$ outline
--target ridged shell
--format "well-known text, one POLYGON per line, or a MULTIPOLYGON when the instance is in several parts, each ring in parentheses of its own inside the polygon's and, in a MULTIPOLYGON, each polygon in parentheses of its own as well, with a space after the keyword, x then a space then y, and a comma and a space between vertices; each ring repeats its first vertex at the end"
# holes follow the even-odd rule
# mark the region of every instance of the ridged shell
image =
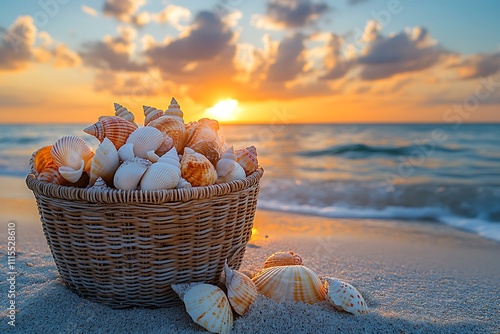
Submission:
POLYGON ((39 181, 60 185, 67 185, 68 181, 64 179, 64 177, 59 173, 58 168, 54 163, 53 163, 46 165, 44 169, 38 174, 37 178, 39 181))
POLYGON ((30 166, 37 176, 43 171, 47 168, 52 165, 54 165, 54 162, 51 153, 52 145, 50 145, 41 148, 35 152, 33 154, 30 160, 30 166))
POLYGON ((133 143, 126 143, 119 148, 117 152, 118 152, 119 158, 121 161, 125 161, 129 159, 131 159, 135 157, 133 146, 134 146, 133 143))
POLYGON ((149 126, 156 128, 165 134, 172 138, 174 146, 178 152, 182 152, 184 147, 187 136, 186 128, 182 119, 178 117, 164 115, 150 122, 148 125, 149 126))
POLYGON ((176 189, 189 188, 190 188, 193 186, 183 178, 181 177, 178 184, 177 183, 176 189))
POLYGON ((189 147, 195 151, 204 155, 215 165, 220 158, 223 149, 221 140, 217 133, 219 126, 218 122, 215 120, 204 118, 198 121, 196 127, 193 131, 191 135, 186 142, 186 146, 189 147))
POLYGON ((164 112, 163 111, 163 110, 156 109, 155 107, 147 106, 143 106, 144 115, 145 115, 144 125, 146 126, 152 121, 162 116, 164 112))
POLYGON ((152 150, 155 151, 161 146, 166 136, 154 127, 147 126, 139 128, 130 134, 127 140, 126 144, 132 143, 135 156, 140 158, 147 159, 147 152, 152 150))
POLYGON ((218 183, 221 183, 233 181, 246 178, 245 169, 236 162, 236 158, 234 152, 233 145, 221 156, 221 159, 217 163, 216 167, 218 178, 218 183))
POLYGON ((110 188, 104 180, 100 177, 98 177, 95 181, 93 185, 89 187, 89 189, 96 190, 101 190, 110 189, 110 188))
POLYGON ((67 166, 60 166, 58 169, 59 173, 63 176, 64 179, 71 183, 76 183, 82 176, 84 170, 85 164, 84 160, 80 160, 80 167, 78 168, 74 168, 67 166))
POLYGON ((172 97, 170 104, 164 114, 168 116, 171 116, 178 117, 182 119, 183 119, 183 113, 181 109, 180 110, 180 105, 179 105, 174 97, 172 97))
POLYGON ((152 163, 148 160, 140 158, 133 158, 125 161, 119 166, 115 173, 113 180, 114 186, 119 189, 126 190, 133 190, 137 189, 140 183, 142 177, 148 168, 152 163))
POLYGON ((171 150, 161 157, 160 157, 158 161, 150 166, 142 177, 140 185, 141 190, 148 190, 171 189, 175 188, 179 183, 181 175, 179 159, 175 148, 172 148, 171 150))
POLYGON ((186 310, 195 323, 199 324, 207 330, 214 333, 229 333, 233 325, 233 316, 231 307, 226 296, 222 290, 215 286, 207 284, 179 284, 172 285, 172 289, 178 294, 185 304, 186 310))
POLYGON ((304 266, 292 265, 294 266, 282 266, 266 268, 261 271, 252 279, 256 285, 259 292, 272 299, 278 302, 289 301, 305 302, 311 304, 321 301, 325 299, 325 290, 318 276, 311 270, 304 266))
POLYGON ((200 154, 187 147, 186 146, 181 162, 181 167, 182 177, 194 187, 199 186, 205 186, 215 184, 217 177, 217 173, 215 168, 212 164, 207 158, 200 154))
POLYGON ((244 274, 235 270, 230 269, 226 262, 224 270, 226 279, 227 294, 229 301, 235 312, 240 315, 244 315, 248 310, 251 304, 256 300, 258 293, 255 283, 247 276, 244 274))
POLYGON ((251 146, 246 148, 242 148, 235 150, 236 161, 242 166, 245 171, 247 176, 254 172, 258 167, 258 161, 256 149, 254 146, 251 146))
POLYGON ((117 151, 114 145, 108 138, 104 138, 104 139, 101 143, 97 148, 94 157, 93 157, 89 175, 90 177, 89 183, 91 187, 100 176, 108 184, 112 185, 113 177, 115 172, 119 166, 119 156, 117 151))
POLYGON ((343 310, 353 314, 358 315, 364 314, 368 312, 368 308, 364 299, 360 293, 350 284, 342 281, 336 278, 325 277, 325 287, 327 290, 326 298, 336 309, 341 311, 343 310))
POLYGON ((117 116, 111 116, 103 118, 94 124, 84 129, 83 131, 91 135, 95 136, 98 140, 102 142, 106 138, 110 139, 114 146, 118 149, 124 144, 125 144, 129 135, 137 129, 137 125, 122 118, 117 116))
POLYGON ((133 123, 135 119, 135 117, 133 113, 123 106, 117 103, 114 103, 115 115, 116 116, 120 117, 128 121, 133 123))
POLYGON ((92 157, 93 157, 93 153, 89 146, 85 142, 82 138, 75 136, 71 135, 67 135, 60 138, 55 142, 51 149, 51 154, 55 164, 59 167, 63 166, 71 168, 74 170, 80 169, 82 159, 84 162, 84 168, 92 157))
POLYGON ((264 268, 277 267, 275 266, 297 265, 302 265, 302 260, 300 256, 291 251, 287 252, 277 252, 273 254, 267 258, 264 264, 264 268))

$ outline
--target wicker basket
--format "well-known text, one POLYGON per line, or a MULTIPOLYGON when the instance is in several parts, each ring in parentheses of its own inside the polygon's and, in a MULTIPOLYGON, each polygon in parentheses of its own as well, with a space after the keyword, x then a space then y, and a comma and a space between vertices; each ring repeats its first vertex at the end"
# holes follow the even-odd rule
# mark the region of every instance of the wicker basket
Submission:
POLYGON ((32 190, 36 199, 44 233, 63 282, 73 291, 87 299, 105 304, 114 308, 123 308, 135 306, 150 307, 165 307, 179 304, 180 300, 170 286, 175 283, 196 282, 218 283, 226 259, 232 268, 240 268, 246 245, 251 235, 259 188, 259 182, 264 170, 260 168, 245 179, 211 186, 180 189, 152 191, 95 190, 61 186, 38 181, 33 170, 26 178, 27 187, 32 190))

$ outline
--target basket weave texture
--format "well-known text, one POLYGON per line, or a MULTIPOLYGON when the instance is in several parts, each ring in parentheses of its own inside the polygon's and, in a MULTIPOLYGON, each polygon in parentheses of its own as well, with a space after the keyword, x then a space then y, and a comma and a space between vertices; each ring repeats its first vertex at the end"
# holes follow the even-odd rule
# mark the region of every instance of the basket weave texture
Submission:
POLYGON ((230 267, 236 269, 240 267, 247 243, 251 236, 259 189, 259 182, 264 170, 260 168, 245 179, 211 186, 180 189, 147 191, 127 191, 115 189, 98 190, 61 186, 38 181, 34 169, 26 178, 27 187, 32 190, 36 199, 44 233, 63 282, 73 291, 87 299, 105 304, 114 308, 123 308, 135 306, 148 307, 168 307, 182 302, 171 288, 171 284, 195 282, 218 284, 226 258, 230 267))

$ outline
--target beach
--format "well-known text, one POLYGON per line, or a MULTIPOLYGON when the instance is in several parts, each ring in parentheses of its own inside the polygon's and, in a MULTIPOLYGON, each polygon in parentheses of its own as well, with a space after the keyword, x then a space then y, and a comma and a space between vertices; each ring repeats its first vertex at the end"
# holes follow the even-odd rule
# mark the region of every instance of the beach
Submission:
MULTIPOLYGON (((369 313, 360 317, 337 311, 325 301, 314 305, 299 303, 278 303, 260 296, 245 316, 235 318, 232 333, 333 333, 337 332, 368 333, 498 333, 500 329, 498 279, 500 275, 500 244, 448 226, 416 221, 331 218, 276 212, 258 209, 254 224, 255 232, 247 247, 241 271, 250 275, 261 269, 267 256, 277 251, 294 251, 302 257, 304 264, 321 276, 337 277, 352 284, 362 293, 369 307, 369 313)), ((43 234, 34 199, 21 178, 1 177, 2 187, 1 197, 2 277, 7 275, 7 222, 15 222, 17 239, 16 276, 16 307, 15 328, 8 325, 7 311, 3 311, 0 320, 0 333, 202 333, 207 332, 192 321, 182 305, 170 308, 154 309, 133 308, 122 310, 115 310, 79 297, 64 286, 60 279, 43 234)), ((8 283, 4 278, 0 284, 3 306, 7 303, 8 283)))

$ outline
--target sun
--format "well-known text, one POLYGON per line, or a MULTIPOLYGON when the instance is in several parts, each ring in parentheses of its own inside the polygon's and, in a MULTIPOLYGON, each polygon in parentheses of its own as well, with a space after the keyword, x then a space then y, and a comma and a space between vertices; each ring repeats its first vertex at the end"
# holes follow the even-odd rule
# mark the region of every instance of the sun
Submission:
POLYGON ((208 116, 222 122, 232 121, 237 119, 239 113, 241 109, 237 100, 233 99, 227 99, 218 102, 212 107, 205 110, 208 116))

